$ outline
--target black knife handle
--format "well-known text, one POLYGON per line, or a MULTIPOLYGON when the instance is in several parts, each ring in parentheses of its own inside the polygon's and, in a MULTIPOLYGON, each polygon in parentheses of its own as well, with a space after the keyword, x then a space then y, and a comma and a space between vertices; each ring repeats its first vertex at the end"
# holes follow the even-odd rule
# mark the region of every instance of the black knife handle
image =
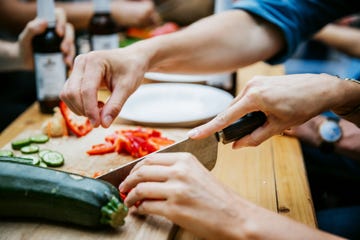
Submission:
POLYGON ((263 112, 259 111, 255 112, 253 112, 249 113, 221 131, 217 132, 216 134, 216 138, 220 141, 225 144, 235 141, 249 134, 255 130, 257 128, 263 125, 266 121, 266 116, 263 112))

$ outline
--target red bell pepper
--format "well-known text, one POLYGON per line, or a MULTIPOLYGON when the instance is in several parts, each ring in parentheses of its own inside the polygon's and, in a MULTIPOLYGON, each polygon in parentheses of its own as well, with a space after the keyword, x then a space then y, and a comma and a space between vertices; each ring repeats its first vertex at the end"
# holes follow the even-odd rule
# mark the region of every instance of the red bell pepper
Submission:
POLYGON ((93 145, 91 149, 86 152, 90 155, 100 155, 108 153, 114 152, 115 148, 115 146, 111 144, 107 143, 103 143, 99 144, 93 145))
POLYGON ((60 101, 59 107, 62 115, 65 120, 65 122, 70 131, 78 137, 84 136, 90 132, 93 128, 89 119, 85 117, 79 116, 72 112, 63 101, 60 101))

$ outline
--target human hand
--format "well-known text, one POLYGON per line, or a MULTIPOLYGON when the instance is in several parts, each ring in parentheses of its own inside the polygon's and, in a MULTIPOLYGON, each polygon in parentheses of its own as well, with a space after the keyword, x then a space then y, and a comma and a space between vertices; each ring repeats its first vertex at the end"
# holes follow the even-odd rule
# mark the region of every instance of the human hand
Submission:
POLYGON ((152 25, 158 25, 161 21, 161 17, 157 12, 154 5, 153 1, 147 0, 140 0, 136 1, 130 0, 119 0, 115 1, 112 1, 111 10, 112 8, 112 15, 114 19, 119 25, 126 26, 142 27, 152 25))
POLYGON ((265 76, 258 76, 249 81, 240 94, 234 100, 229 108, 207 123, 190 131, 189 136, 195 139, 208 136, 224 128, 249 112, 258 111, 264 112, 267 116, 267 120, 264 125, 260 127, 250 134, 233 143, 233 148, 238 148, 244 146, 254 146, 258 145, 275 134, 279 134, 290 127, 302 124, 303 122, 336 105, 339 98, 339 92, 341 80, 336 77, 324 74, 296 74, 294 75, 264 77, 265 76))
MULTIPOLYGON (((19 66, 26 70, 31 70, 34 68, 32 46, 32 39, 37 35, 41 34, 46 30, 47 26, 46 21, 39 19, 34 19, 27 24, 25 28, 19 36, 18 44, 19 48, 18 52, 19 58, 19 66)), ((72 25, 66 22, 66 17, 65 12, 61 9, 56 9, 56 14, 57 20, 56 31, 59 35, 64 37, 64 38, 61 44, 61 49, 64 55, 64 61, 68 66, 72 66, 73 61, 75 54, 74 35, 74 31, 72 25)))
POLYGON ((98 127, 100 124, 104 127, 109 127, 120 111, 125 101, 136 89, 140 85, 146 70, 146 66, 144 62, 146 58, 143 54, 145 51, 138 50, 133 46, 125 48, 120 48, 115 50, 101 51, 95 51, 77 56, 75 59, 73 70, 69 78, 66 82, 62 91, 60 97, 68 106, 72 111, 78 115, 88 117, 94 127, 98 127), (97 97, 98 89, 104 85, 112 94, 104 105, 98 106, 98 101, 97 97))
MULTIPOLYGON (((232 228, 237 229, 241 228, 241 224, 236 209, 240 204, 235 204, 235 201, 239 201, 239 197, 216 180, 210 172, 204 168, 194 156, 188 153, 162 153, 147 157, 133 168, 130 174, 119 187, 120 192, 129 192, 125 200, 125 204, 129 207, 134 206, 138 201, 142 202, 134 211, 140 214, 154 214, 163 216, 184 228, 206 239, 228 239, 219 223, 224 223, 223 226, 239 226, 232 228)), ((247 212, 243 208, 242 213, 247 212)))
MULTIPOLYGON (((360 129, 356 125, 351 122, 342 119, 338 122, 342 130, 342 136, 340 140, 334 144, 334 151, 355 160, 360 160, 360 129)), ((296 137, 303 142, 311 146, 315 147, 319 147, 322 140, 319 133, 319 127, 326 118, 320 115, 311 119, 303 124, 299 126, 294 127, 284 132, 286 135, 296 137)))

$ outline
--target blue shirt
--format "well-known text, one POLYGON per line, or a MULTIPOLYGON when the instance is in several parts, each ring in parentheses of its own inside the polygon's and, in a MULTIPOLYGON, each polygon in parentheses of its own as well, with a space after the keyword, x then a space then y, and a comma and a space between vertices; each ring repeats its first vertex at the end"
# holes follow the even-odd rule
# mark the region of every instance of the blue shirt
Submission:
POLYGON ((360 9, 360 0, 241 0, 234 3, 234 8, 241 9, 258 16, 274 24, 283 32, 287 47, 282 53, 281 53, 268 61, 273 64, 282 62, 292 55, 298 46, 302 41, 306 40, 328 23, 332 22, 344 16, 358 12, 360 9))

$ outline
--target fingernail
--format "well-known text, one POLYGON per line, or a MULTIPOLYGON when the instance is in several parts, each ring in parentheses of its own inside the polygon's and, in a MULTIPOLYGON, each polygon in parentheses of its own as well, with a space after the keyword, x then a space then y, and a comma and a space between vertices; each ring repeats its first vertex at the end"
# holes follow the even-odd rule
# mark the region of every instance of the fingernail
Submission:
POLYGON ((187 134, 188 137, 192 138, 198 136, 200 132, 199 129, 195 128, 196 129, 191 129, 187 134))
POLYGON ((104 123, 105 127, 109 127, 113 120, 113 119, 110 115, 106 115, 103 120, 103 125, 104 123))

